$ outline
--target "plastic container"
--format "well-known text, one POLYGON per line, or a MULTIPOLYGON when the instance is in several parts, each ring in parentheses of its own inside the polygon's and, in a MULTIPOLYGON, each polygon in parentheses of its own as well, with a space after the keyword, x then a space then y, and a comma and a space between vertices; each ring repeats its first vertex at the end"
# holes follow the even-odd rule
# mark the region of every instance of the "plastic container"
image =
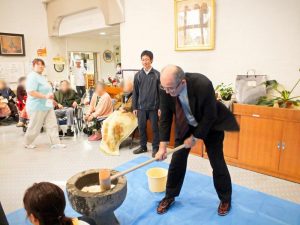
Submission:
POLYGON ((166 169, 162 168, 150 168, 152 169, 148 169, 146 173, 148 178, 148 185, 151 192, 164 192, 166 189, 167 176, 168 172, 166 169))

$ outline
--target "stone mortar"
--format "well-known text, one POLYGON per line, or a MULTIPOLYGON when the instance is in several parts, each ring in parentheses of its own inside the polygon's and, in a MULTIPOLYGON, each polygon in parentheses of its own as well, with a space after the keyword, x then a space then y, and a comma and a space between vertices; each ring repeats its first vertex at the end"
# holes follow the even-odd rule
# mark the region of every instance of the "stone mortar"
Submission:
MULTIPOLYGON (((114 210, 115 210, 122 204, 125 199, 127 192, 127 179, 123 176, 112 182, 112 184, 117 185, 112 189, 104 192, 94 193, 84 192, 80 190, 86 186, 99 185, 99 169, 92 169, 85 171, 81 172, 71 177, 67 182, 66 188, 68 197, 69 200, 73 209, 79 213, 83 215, 91 218, 95 221, 97 225, 116 225, 120 224, 114 214, 114 210)), ((112 170, 111 175, 118 173, 118 171, 112 170)))

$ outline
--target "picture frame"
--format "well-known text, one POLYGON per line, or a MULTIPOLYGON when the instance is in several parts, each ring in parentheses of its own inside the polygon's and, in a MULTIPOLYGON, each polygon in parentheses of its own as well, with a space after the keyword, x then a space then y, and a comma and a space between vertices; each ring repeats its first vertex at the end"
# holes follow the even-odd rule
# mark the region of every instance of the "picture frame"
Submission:
POLYGON ((103 53, 103 58, 105 62, 109 63, 113 61, 113 52, 109 50, 105 50, 103 53))
POLYGON ((54 64, 54 70, 59 73, 63 72, 64 68, 64 64, 54 64))
POLYGON ((175 51, 186 51, 209 50, 213 50, 215 47, 215 0, 174 0, 174 4, 175 36, 175 51))
POLYGON ((7 33, 1 33, 0 31, 0 55, 3 56, 25 56, 25 45, 24 36, 23 34, 7 33))
POLYGON ((119 63, 121 63, 121 56, 120 45, 116 45, 112 46, 114 47, 114 60, 116 65, 119 63))

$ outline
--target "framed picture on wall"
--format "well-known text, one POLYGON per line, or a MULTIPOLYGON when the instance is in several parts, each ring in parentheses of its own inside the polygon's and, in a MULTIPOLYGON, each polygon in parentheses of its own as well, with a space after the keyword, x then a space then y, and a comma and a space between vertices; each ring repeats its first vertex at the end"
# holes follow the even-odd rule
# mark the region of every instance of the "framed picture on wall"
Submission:
POLYGON ((105 62, 112 62, 113 60, 113 55, 112 51, 108 50, 105 50, 103 54, 103 58, 105 62))
POLYGON ((117 64, 121 62, 121 58, 120 45, 116 45, 112 46, 114 47, 114 54, 115 64, 117 64))
POLYGON ((200 50, 210 50, 214 49, 215 43, 215 0, 174 0, 175 14, 175 50, 179 51, 200 50))
POLYGON ((0 55, 5 56, 25 56, 25 52, 24 35, 22 34, 3 33, 0 33, 0 55))

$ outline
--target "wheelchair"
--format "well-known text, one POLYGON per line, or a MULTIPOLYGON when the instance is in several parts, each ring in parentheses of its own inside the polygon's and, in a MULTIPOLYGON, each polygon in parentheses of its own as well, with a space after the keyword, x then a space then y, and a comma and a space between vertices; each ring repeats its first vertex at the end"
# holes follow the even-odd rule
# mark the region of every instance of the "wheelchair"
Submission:
POLYGON ((89 122, 85 121, 84 123, 84 127, 82 131, 88 136, 91 136, 92 135, 94 130, 98 130, 101 129, 103 122, 107 117, 103 117, 99 118, 96 118, 92 121, 89 122))
MULTIPOLYGON (((74 117, 73 116, 74 120, 73 127, 76 135, 77 135, 82 131, 83 127, 83 110, 81 106, 77 106, 79 107, 76 107, 73 113, 74 117)), ((59 126, 67 125, 67 117, 65 116, 63 117, 58 117, 58 122, 59 126)))

